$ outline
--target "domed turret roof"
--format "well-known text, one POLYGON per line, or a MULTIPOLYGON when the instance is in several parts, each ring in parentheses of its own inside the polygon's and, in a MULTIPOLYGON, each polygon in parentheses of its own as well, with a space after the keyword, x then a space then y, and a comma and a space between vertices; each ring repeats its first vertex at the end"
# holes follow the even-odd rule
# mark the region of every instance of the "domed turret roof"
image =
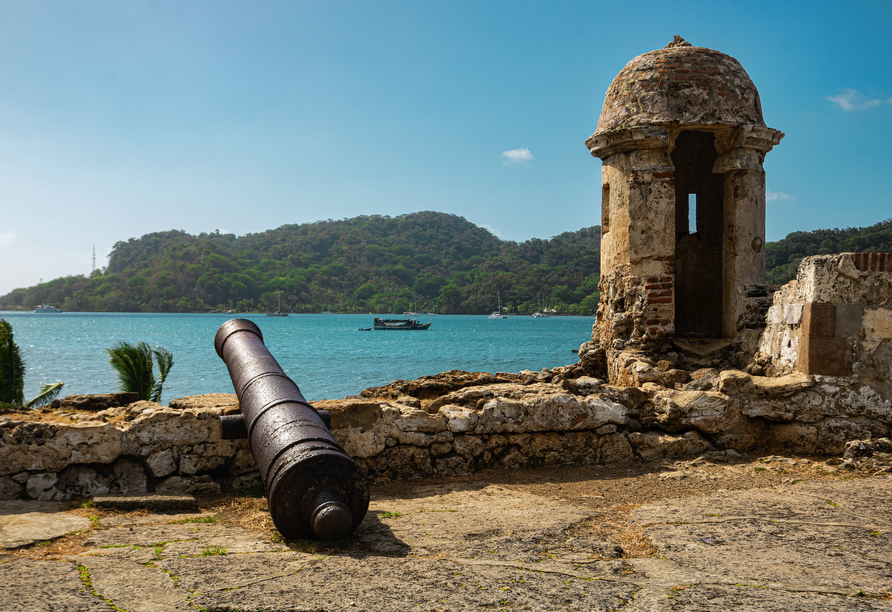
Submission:
POLYGON ((765 126, 758 90, 741 64, 732 57, 709 48, 692 46, 677 35, 674 41, 664 48, 639 55, 627 63, 608 88, 594 136, 621 129, 647 125, 750 125, 765 126))

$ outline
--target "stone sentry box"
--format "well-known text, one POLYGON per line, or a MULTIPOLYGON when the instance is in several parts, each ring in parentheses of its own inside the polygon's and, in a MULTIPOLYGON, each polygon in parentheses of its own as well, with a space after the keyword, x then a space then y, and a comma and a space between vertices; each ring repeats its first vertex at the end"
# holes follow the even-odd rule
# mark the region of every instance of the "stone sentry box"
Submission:
POLYGON ((596 131, 585 143, 593 156, 602 159, 602 258, 601 297, 592 339, 606 351, 669 336, 738 339, 738 322, 744 313, 748 288, 765 283, 765 156, 785 135, 765 125, 758 91, 738 60, 715 50, 692 46, 679 37, 664 48, 639 55, 626 65, 608 88, 596 131))

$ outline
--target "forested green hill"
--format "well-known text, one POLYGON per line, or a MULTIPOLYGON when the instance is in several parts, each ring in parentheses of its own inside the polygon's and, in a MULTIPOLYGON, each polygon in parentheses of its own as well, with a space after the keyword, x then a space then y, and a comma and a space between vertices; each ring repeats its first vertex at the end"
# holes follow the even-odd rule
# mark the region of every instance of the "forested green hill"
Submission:
POLYGON ((861 228, 815 230, 811 232, 794 232, 781 241, 766 243, 766 268, 769 283, 785 283, 796 278, 798 266, 804 257, 814 255, 844 252, 892 252, 892 219, 888 219, 872 226, 861 228))
POLYGON ((443 313, 487 313, 495 310, 497 291, 510 314, 535 312, 538 298, 565 314, 592 314, 596 308, 600 253, 600 228, 596 226, 542 240, 536 239, 521 243, 505 242, 459 216, 433 212, 420 212, 396 217, 376 216, 284 226, 274 230, 242 236, 216 233, 194 236, 175 230, 150 234, 115 244, 107 269, 89 276, 71 276, 16 290, 0 298, 0 309, 29 308, 45 302, 69 311, 144 312, 202 312, 221 308, 238 312, 275 310, 277 290, 281 292, 283 310, 302 312, 320 311, 394 313, 416 308, 443 313))

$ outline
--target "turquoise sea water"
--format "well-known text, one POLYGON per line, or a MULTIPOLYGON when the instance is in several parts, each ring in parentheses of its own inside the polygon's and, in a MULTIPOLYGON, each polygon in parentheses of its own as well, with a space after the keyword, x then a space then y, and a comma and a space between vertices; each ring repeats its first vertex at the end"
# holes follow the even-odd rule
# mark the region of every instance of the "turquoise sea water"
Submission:
POLYGON ((355 394, 367 387, 383 385, 397 379, 411 379, 452 369, 493 372, 517 372, 524 369, 537 370, 575 363, 577 356, 571 352, 590 337, 594 317, 557 317, 536 319, 526 316, 490 321, 487 316, 418 316, 420 322, 434 322, 427 331, 358 331, 362 327, 372 327, 374 315, 292 315, 288 317, 268 317, 264 315, 86 313, 43 314, 0 312, 0 317, 10 322, 26 363, 25 399, 35 396, 42 382, 64 381, 63 395, 117 391, 117 380, 104 350, 119 341, 135 342, 144 341, 173 351, 175 364, 164 386, 162 401, 194 394, 233 391, 226 368, 214 351, 213 340, 218 327, 228 319, 239 317, 253 320, 262 330, 266 345, 308 400, 335 399, 355 394))

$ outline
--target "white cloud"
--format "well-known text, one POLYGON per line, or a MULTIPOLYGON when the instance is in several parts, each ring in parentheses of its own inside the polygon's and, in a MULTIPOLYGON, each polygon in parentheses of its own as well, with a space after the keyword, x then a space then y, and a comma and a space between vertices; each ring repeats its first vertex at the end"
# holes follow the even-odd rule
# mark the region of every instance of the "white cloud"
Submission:
POLYGON ((529 149, 524 147, 516 149, 504 151, 500 155, 504 160, 502 165, 508 165, 522 163, 526 163, 534 159, 529 149))
POLYGON ((480 227, 481 227, 489 232, 495 236, 499 238, 501 238, 501 232, 498 230, 489 225, 485 224, 481 224, 480 227))
POLYGON ((780 192, 766 191, 766 201, 768 202, 778 200, 791 200, 796 199, 796 196, 787 194, 788 193, 780 192))
POLYGON ((16 231, 11 231, 6 233, 0 233, 0 247, 5 246, 10 244, 15 241, 16 235, 16 231))
POLYGON ((825 99, 837 105, 844 111, 851 111, 862 110, 883 104, 892 104, 892 98, 884 100, 876 99, 865 99, 864 96, 855 90, 846 88, 835 96, 829 96, 825 99))

